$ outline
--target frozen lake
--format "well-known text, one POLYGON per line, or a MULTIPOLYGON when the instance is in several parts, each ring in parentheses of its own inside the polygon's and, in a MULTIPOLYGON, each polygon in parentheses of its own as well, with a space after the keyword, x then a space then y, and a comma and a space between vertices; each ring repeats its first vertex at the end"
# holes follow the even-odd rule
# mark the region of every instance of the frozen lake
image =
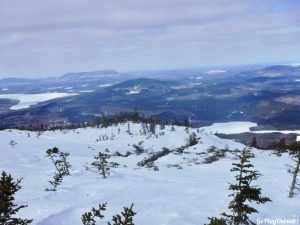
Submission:
POLYGON ((300 141, 300 130, 265 130, 255 131, 251 131, 250 128, 253 127, 257 126, 257 124, 252 122, 241 122, 237 121, 239 122, 231 122, 219 123, 215 123, 209 126, 201 127, 203 129, 207 132, 210 133, 214 133, 233 134, 242 133, 246 132, 257 133, 269 133, 278 132, 286 134, 293 133, 294 133, 298 134, 297 139, 297 141, 300 141))
POLYGON ((15 105, 10 108, 11 110, 15 110, 28 108, 33 105, 37 104, 41 102, 47 101, 53 99, 71 96, 76 95, 75 93, 42 93, 38 94, 4 94, 0 95, 0 99, 7 99, 16 100, 20 101, 15 105))

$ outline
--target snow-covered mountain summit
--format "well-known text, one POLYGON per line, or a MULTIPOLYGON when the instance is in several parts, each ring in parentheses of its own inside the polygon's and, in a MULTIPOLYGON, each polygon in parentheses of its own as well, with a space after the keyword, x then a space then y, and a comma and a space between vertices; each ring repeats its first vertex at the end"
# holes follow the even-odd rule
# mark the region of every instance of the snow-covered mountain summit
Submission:
MULTIPOLYGON (((10 173, 15 178, 22 178, 22 188, 17 194, 16 199, 17 203, 29 205, 20 211, 19 216, 34 219, 33 224, 46 225, 68 225, 81 224, 81 215, 92 207, 104 202, 108 202, 105 219, 110 220, 111 216, 121 211, 124 206, 129 206, 134 202, 134 209, 137 213, 134 220, 136 225, 195 225, 207 223, 207 217, 215 216, 228 211, 227 207, 230 200, 228 188, 228 182, 233 182, 235 175, 229 171, 235 158, 231 151, 235 149, 242 149, 244 145, 228 140, 224 140, 206 132, 200 128, 196 129, 173 126, 156 126, 150 133, 148 125, 137 123, 126 123, 106 128, 84 128, 72 130, 37 132, 14 130, 4 130, 0 132, 0 169, 10 173), (52 179, 54 172, 54 166, 46 156, 46 150, 57 146, 61 151, 70 153, 69 159, 71 166, 71 176, 66 176, 55 192, 44 191, 51 185, 47 182, 52 179), (98 152, 105 152, 111 156, 108 161, 116 163, 106 180, 90 166, 98 152), (198 144, 188 146, 190 137, 195 134, 198 144)), ((271 198, 273 202, 256 207, 260 213, 253 216, 252 220, 268 218, 298 218, 300 206, 298 195, 291 199, 286 196, 291 179, 287 171, 287 165, 292 163, 288 155, 276 156, 270 151, 251 150, 257 155, 253 160, 254 167, 264 175, 257 182, 262 189, 263 194, 271 198)))

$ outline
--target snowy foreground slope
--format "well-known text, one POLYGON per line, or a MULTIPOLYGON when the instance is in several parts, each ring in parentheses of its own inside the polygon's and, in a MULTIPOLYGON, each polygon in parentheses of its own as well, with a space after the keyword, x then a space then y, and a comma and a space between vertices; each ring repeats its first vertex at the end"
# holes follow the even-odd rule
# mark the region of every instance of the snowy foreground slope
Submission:
MULTIPOLYGON (((201 141, 196 145, 185 149, 183 153, 171 153, 158 159, 155 163, 159 171, 137 166, 137 163, 163 147, 174 149, 186 144, 186 139, 189 135, 183 127, 176 127, 174 132, 169 125, 163 131, 157 126, 156 135, 151 134, 143 135, 141 124, 130 123, 131 135, 127 131, 127 124, 103 128, 91 128, 62 131, 47 131, 38 136, 36 132, 13 130, 5 130, 0 132, 0 169, 10 173, 15 178, 23 177, 22 186, 16 197, 17 204, 28 204, 28 207, 20 211, 19 216, 34 219, 33 224, 54 225, 72 225, 81 224, 81 215, 100 203, 108 202, 104 222, 110 220, 111 216, 122 211, 123 207, 134 203, 134 210, 137 214, 134 220, 136 225, 195 225, 204 224, 209 216, 217 216, 226 210, 230 200, 228 188, 228 182, 234 182, 234 174, 229 171, 235 159, 231 153, 227 153, 226 157, 209 164, 202 163, 205 157, 209 156, 207 149, 213 145, 219 148, 240 149, 245 146, 229 140, 224 140, 198 129, 189 129, 188 133, 195 132, 201 141), (50 187, 48 181, 52 179, 54 167, 50 160, 45 157, 46 150, 55 146, 64 152, 70 152, 70 161, 72 165, 71 176, 66 176, 56 192, 45 192, 46 187, 50 187), (133 144, 138 144, 141 140, 147 152, 139 155, 133 154, 127 157, 113 156, 108 160, 120 163, 119 168, 113 168, 110 176, 105 180, 96 172, 86 170, 85 166, 89 166, 95 156, 99 151, 104 152, 107 147, 112 155, 116 152, 125 153, 129 151, 134 152, 133 144), (108 135, 108 140, 95 141, 104 134, 108 135), (13 147, 9 144, 12 139, 18 144, 13 147)), ((269 218, 274 219, 281 218, 288 219, 300 217, 300 194, 289 200, 287 196, 291 178, 287 171, 287 164, 293 163, 287 155, 277 156, 270 151, 261 151, 252 149, 256 156, 252 161, 256 169, 264 175, 257 182, 263 190, 263 194, 274 201, 257 207, 260 213, 252 216, 252 220, 269 218)))

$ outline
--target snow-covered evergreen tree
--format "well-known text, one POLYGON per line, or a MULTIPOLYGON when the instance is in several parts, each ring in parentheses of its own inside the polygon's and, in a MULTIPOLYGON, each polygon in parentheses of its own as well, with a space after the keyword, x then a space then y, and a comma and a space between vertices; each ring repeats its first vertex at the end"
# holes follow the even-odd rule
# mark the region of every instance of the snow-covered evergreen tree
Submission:
POLYGON ((3 171, 1 175, 0 182, 0 224, 3 225, 26 225, 32 222, 32 220, 30 219, 23 219, 14 217, 21 209, 27 207, 27 205, 18 205, 14 203, 15 198, 14 196, 21 188, 20 184, 22 179, 21 179, 14 181, 14 180, 10 174, 5 174, 7 173, 3 171))
POLYGON ((228 208, 230 209, 231 213, 224 213, 222 214, 227 220, 230 225, 251 225, 256 224, 250 220, 249 216, 253 213, 258 213, 257 209, 249 205, 249 202, 254 202, 258 204, 262 204, 272 200, 261 195, 261 188, 252 184, 252 182, 258 179, 261 175, 259 172, 253 169, 254 166, 250 163, 250 159, 255 157, 248 147, 242 150, 237 152, 236 156, 239 158, 239 162, 233 164, 234 167, 230 170, 237 173, 235 177, 237 183, 233 184, 230 184, 229 189, 234 192, 230 196, 234 198, 230 203, 228 208))

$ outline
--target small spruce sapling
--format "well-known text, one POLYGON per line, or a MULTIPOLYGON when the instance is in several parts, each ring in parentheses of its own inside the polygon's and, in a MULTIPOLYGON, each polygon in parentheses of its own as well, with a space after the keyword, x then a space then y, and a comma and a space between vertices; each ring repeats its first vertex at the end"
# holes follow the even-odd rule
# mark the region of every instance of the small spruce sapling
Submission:
POLYGON ((47 188, 44 190, 49 191, 56 191, 58 186, 61 184, 65 175, 66 174, 64 174, 60 172, 56 172, 53 177, 53 180, 52 181, 48 181, 52 186, 52 188, 47 188))
POLYGON ((27 207, 27 205, 18 205, 14 203, 15 197, 14 198, 15 193, 21 189, 21 188, 20 184, 22 179, 21 179, 14 181, 10 174, 9 175, 4 172, 3 170, 0 180, 0 224, 3 225, 26 225, 32 222, 32 219, 27 219, 15 218, 14 215, 20 211, 18 210, 20 210, 27 207))
POLYGON ((126 132, 130 135, 132 135, 130 127, 130 123, 128 121, 127 123, 127 131, 126 132))
POLYGON ((49 149, 46 152, 46 157, 50 158, 54 165, 56 170, 54 175, 53 177, 53 181, 49 181, 49 183, 52 185, 52 189, 46 188, 46 191, 56 191, 58 186, 60 185, 63 180, 64 177, 70 175, 70 170, 71 166, 69 162, 68 161, 69 153, 61 152, 57 147, 53 147, 55 148, 49 149))
POLYGON ((143 141, 141 141, 137 144, 139 145, 133 144, 134 150, 135 153, 139 155, 140 154, 144 153, 145 151, 145 149, 143 147, 143 141))
POLYGON ((290 144, 288 147, 290 156, 295 163, 295 165, 294 166, 290 166, 289 171, 292 175, 292 181, 289 192, 288 197, 291 198, 294 196, 295 196, 295 190, 300 190, 300 184, 298 176, 300 172, 300 142, 295 142, 297 143, 290 144))
MULTIPOLYGON (((103 203, 105 204, 99 204, 98 208, 94 208, 94 206, 89 212, 85 212, 82 216, 81 218, 82 222, 83 225, 96 225, 97 221, 98 220, 102 220, 104 217, 103 212, 104 210, 105 212, 107 203, 103 203)), ((134 225, 133 220, 134 215, 136 215, 132 208, 133 208, 133 204, 132 203, 131 207, 124 207, 124 211, 119 215, 119 214, 114 215, 112 218, 112 222, 108 222, 107 225, 134 225)))
POLYGON ((149 126, 149 130, 151 134, 156 134, 156 122, 153 120, 151 120, 149 126))
POLYGON ((160 130, 164 130, 166 125, 163 121, 160 125, 160 130))
POLYGON ((112 223, 108 222, 108 225, 134 225, 133 218, 136 214, 133 210, 133 204, 128 208, 129 207, 124 207, 124 211, 120 213, 122 214, 120 215, 118 214, 113 216, 112 221, 113 221, 112 223))
POLYGON ((249 146, 250 147, 258 148, 258 143, 257 145, 256 137, 253 137, 253 138, 249 146))
POLYGON ((174 133, 175 129, 174 124, 173 126, 172 124, 170 131, 173 131, 174 133))
POLYGON ((102 178, 107 178, 107 177, 110 173, 110 168, 108 160, 110 157, 110 155, 108 154, 99 152, 98 155, 97 155, 94 157, 95 161, 90 164, 104 177, 102 178))
POLYGON ((190 147, 188 146, 193 146, 197 144, 198 144, 199 137, 198 139, 196 133, 192 132, 194 133, 190 134, 186 140, 186 146, 190 147))
POLYGON ((103 203, 105 204, 99 204, 98 208, 94 208, 94 206, 89 212, 85 212, 82 216, 81 218, 83 225, 96 225, 97 220, 96 220, 97 218, 101 220, 102 219, 104 218, 104 214, 103 216, 102 211, 105 211, 107 203, 103 203))
POLYGON ((230 203, 228 208, 229 208, 231 212, 230 214, 225 213, 221 214, 226 218, 230 225, 251 225, 255 223, 250 220, 249 216, 253 213, 258 213, 258 210, 249 205, 249 202, 254 202, 258 204, 263 204, 271 200, 269 198, 261 196, 261 190, 258 186, 252 185, 252 182, 258 179, 262 175, 257 171, 252 169, 254 166, 250 163, 250 159, 254 158, 254 154, 247 148, 245 148, 241 151, 237 151, 236 155, 240 161, 238 163, 234 163, 231 165, 235 166, 230 170, 238 174, 235 176, 237 184, 230 184, 229 189, 234 192, 230 195, 228 195, 233 197, 233 199, 230 203))
POLYGON ((17 146, 17 142, 13 140, 12 139, 9 143, 9 144, 13 149, 16 144, 17 146))

